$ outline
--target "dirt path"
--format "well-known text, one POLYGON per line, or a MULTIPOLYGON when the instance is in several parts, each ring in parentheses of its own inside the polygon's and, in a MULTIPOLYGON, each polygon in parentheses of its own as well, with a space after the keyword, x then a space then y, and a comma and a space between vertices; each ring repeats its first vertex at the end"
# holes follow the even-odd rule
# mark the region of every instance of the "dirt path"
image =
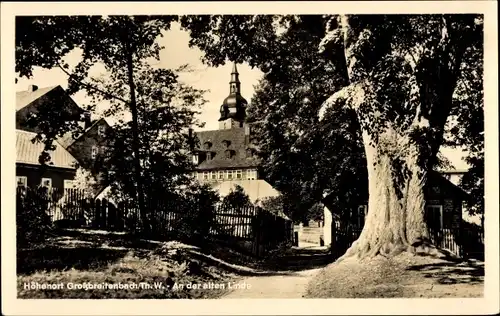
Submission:
POLYGON ((305 293, 307 285, 312 278, 318 273, 321 268, 307 270, 286 272, 280 275, 258 276, 249 277, 231 285, 234 289, 227 295, 222 298, 302 298, 305 293))

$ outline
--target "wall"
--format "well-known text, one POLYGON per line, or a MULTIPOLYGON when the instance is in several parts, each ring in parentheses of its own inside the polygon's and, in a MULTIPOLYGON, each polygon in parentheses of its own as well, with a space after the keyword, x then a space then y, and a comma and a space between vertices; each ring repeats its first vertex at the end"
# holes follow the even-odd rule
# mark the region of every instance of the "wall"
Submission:
POLYGON ((64 188, 64 180, 73 180, 75 176, 76 171, 75 170, 59 168, 53 168, 49 167, 43 171, 40 166, 34 165, 20 164, 16 164, 16 176, 27 176, 27 183, 28 187, 37 187, 41 182, 42 178, 52 178, 52 187, 61 190, 64 188))
POLYGON ((92 126, 86 133, 79 138, 72 144, 67 148, 68 152, 72 154, 78 161, 81 165, 81 166, 94 172, 99 172, 99 165, 95 163, 100 159, 98 158, 103 156, 100 151, 96 159, 92 159, 92 146, 101 146, 105 147, 107 143, 105 136, 100 136, 98 132, 99 126, 104 126, 105 133, 109 131, 109 126, 105 120, 101 119, 92 126))

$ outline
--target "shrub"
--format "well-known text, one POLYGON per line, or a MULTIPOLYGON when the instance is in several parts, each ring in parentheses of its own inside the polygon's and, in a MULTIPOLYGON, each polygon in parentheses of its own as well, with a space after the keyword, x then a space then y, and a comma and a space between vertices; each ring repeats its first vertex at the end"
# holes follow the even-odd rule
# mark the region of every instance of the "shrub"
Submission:
POLYGON ((18 246, 26 246, 31 243, 35 243, 44 240, 49 232, 53 228, 50 217, 47 213, 51 196, 46 188, 27 189, 19 189, 17 193, 16 202, 16 217, 17 239, 18 246))
POLYGON ((177 200, 175 212, 179 213, 179 218, 175 221, 174 228, 179 238, 191 242, 201 242, 207 238, 214 224, 215 218, 215 212, 216 204, 219 200, 219 195, 208 186, 204 185, 195 185, 184 191, 184 192, 177 200))

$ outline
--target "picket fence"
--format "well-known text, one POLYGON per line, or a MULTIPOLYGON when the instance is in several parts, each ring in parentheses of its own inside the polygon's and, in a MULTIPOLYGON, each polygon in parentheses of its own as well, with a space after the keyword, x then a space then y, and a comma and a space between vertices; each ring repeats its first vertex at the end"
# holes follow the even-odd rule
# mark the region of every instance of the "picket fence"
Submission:
MULTIPOLYGON (((211 236, 241 248, 256 256, 260 256, 275 248, 282 243, 293 241, 293 224, 290 220, 272 214, 256 206, 250 206, 234 208, 218 203, 213 211, 213 217, 208 232, 211 236)), ((84 190, 78 189, 67 189, 60 191, 53 189, 43 197, 46 201, 47 207, 46 212, 54 223, 60 226, 74 228, 81 227, 106 230, 127 231, 140 232, 142 225, 142 220, 138 208, 130 203, 122 202, 116 204, 104 199, 91 199, 86 196, 84 190)), ((186 221, 186 215, 172 205, 156 202, 148 205, 148 208, 153 210, 150 214, 153 224, 153 235, 164 239, 175 235, 177 231, 186 221)), ((202 210, 191 210, 194 216, 202 210)), ((24 194, 21 190, 17 194, 24 194)))

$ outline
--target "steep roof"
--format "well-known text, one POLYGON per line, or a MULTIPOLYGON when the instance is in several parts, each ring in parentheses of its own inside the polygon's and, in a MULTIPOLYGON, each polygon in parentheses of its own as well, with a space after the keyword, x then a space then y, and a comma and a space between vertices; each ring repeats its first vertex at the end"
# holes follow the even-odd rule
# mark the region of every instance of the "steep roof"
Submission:
POLYGON ((34 91, 22 91, 16 92, 16 111, 18 111, 44 95, 51 91, 58 86, 56 85, 57 86, 53 86, 42 88, 40 88, 34 91))
POLYGON ((67 149, 79 139, 85 135, 86 133, 92 129, 102 121, 103 121, 109 126, 107 122, 104 118, 100 118, 100 119, 95 120, 88 128, 75 138, 73 136, 72 132, 66 132, 62 137, 58 138, 58 142, 65 148, 67 149))
MULTIPOLYGON (((22 163, 36 165, 40 165, 38 159, 40 154, 44 148, 44 143, 33 143, 31 140, 38 134, 21 130, 16 130, 16 163, 22 163)), ((53 167, 76 169, 77 160, 65 149, 56 141, 54 140, 55 150, 49 152, 51 159, 48 164, 53 167)))
POLYGON ((245 127, 232 127, 234 128, 199 132, 195 133, 199 140, 199 145, 201 146, 209 141, 212 145, 209 151, 215 153, 215 156, 210 160, 202 161, 197 167, 198 170, 221 169, 228 168, 241 168, 256 167, 259 165, 259 161, 255 156, 251 157, 246 157, 246 152, 247 148, 253 148, 253 144, 247 144, 245 138, 245 127), (226 150, 233 150, 235 155, 231 158, 226 158, 225 153, 226 150), (230 143, 228 148, 222 141, 229 141, 230 143))

